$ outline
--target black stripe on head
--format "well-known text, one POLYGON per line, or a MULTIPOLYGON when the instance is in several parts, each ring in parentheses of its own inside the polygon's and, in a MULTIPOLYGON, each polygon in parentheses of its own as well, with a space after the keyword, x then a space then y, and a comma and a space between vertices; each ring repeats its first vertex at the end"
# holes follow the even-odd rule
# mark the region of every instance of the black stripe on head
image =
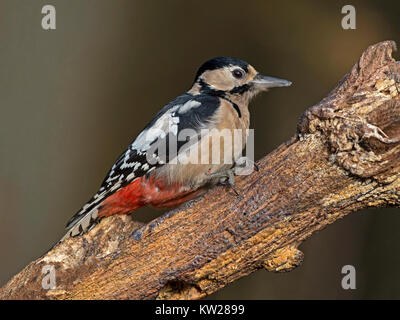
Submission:
POLYGON ((197 82, 200 84, 201 90, 200 88, 201 93, 212 95, 220 96, 224 96, 225 94, 225 92, 221 90, 212 89, 210 86, 201 79, 197 82))
POLYGON ((242 60, 234 58, 226 57, 218 57, 207 61, 199 68, 196 74, 195 81, 206 71, 219 69, 224 67, 231 66, 238 66, 242 68, 245 72, 248 72, 248 63, 242 60))
MULTIPOLYGON (((201 92, 207 94, 219 96, 221 97, 225 97, 226 93, 225 91, 212 89, 210 86, 201 79, 197 82, 200 84, 201 92)), ((246 84, 239 86, 235 87, 229 91, 227 92, 230 94, 242 94, 249 90, 252 87, 248 84, 246 84)))
MULTIPOLYGON (((236 103, 235 103, 226 96, 226 92, 225 92, 221 90, 213 90, 202 80, 199 81, 201 88, 201 92, 204 94, 216 96, 221 97, 221 98, 226 100, 230 103, 231 103, 233 107, 236 111, 240 119, 241 117, 241 113, 240 109, 236 103)), ((246 85, 242 85, 244 86, 236 87, 230 91, 228 92, 231 93, 240 93, 240 94, 248 90, 250 86, 246 85)))
POLYGON ((250 88, 251 87, 247 84, 244 84, 244 85, 236 87, 229 91, 229 93, 234 94, 242 94, 249 90, 250 88))

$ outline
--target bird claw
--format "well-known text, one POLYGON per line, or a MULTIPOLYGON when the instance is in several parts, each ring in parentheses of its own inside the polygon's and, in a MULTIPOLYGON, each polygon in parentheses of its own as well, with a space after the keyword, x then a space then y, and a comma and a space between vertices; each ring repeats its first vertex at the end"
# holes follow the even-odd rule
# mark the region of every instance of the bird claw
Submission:
POLYGON ((208 176, 213 177, 220 178, 219 183, 223 185, 229 185, 236 195, 236 196, 240 196, 240 195, 234 187, 235 178, 234 177, 234 168, 221 172, 211 173, 207 173, 208 176))
POLYGON ((252 160, 247 157, 240 157, 235 163, 234 169, 236 175, 248 175, 252 173, 253 169, 256 171, 259 171, 259 167, 256 162, 252 160))

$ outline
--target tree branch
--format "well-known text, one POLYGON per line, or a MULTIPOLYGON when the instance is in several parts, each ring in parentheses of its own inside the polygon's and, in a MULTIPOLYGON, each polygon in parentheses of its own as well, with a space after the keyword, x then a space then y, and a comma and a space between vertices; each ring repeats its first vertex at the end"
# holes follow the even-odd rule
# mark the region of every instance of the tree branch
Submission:
POLYGON ((144 226, 125 216, 103 219, 100 224, 86 235, 67 240, 42 257, 31 263, 9 281, 0 291, 0 299, 197 299, 207 296, 228 284, 260 268, 265 268, 271 271, 288 271, 301 263, 303 254, 296 248, 315 232, 352 212, 366 208, 400 206, 400 64, 390 57, 396 43, 387 41, 369 47, 362 55, 359 61, 332 92, 318 104, 306 110, 300 119, 297 132, 290 140, 259 161, 259 171, 247 176, 237 177, 235 185, 241 196, 237 198, 232 191, 222 186, 214 188, 202 197, 162 216, 144 226), (56 288, 49 290, 42 289, 42 268, 46 265, 54 265, 56 273, 56 288))

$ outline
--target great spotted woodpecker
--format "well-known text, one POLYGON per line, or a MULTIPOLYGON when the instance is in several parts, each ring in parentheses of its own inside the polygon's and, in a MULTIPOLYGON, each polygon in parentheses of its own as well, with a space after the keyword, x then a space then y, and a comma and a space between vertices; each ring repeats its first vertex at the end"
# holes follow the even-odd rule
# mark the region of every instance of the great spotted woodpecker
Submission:
POLYGON ((190 153, 186 162, 180 160, 180 156, 189 150, 201 149, 201 152, 213 150, 213 134, 222 130, 230 132, 241 131, 240 142, 245 144, 250 120, 248 105, 251 99, 258 93, 273 87, 280 87, 292 85, 290 81, 261 75, 247 62, 235 58, 219 57, 207 61, 199 68, 193 85, 190 90, 173 100, 162 108, 115 163, 104 180, 98 192, 71 218, 66 227, 67 233, 61 240, 84 233, 92 227, 101 218, 115 214, 127 214, 145 205, 157 207, 173 207, 197 196, 209 187, 226 180, 233 185, 232 168, 242 153, 242 148, 235 148, 236 140, 221 152, 219 161, 198 161, 201 157, 196 152, 190 153), (179 135, 185 132, 184 136, 193 142, 188 144, 188 139, 179 139, 179 135), (177 141, 173 149, 171 146, 172 141, 177 141))

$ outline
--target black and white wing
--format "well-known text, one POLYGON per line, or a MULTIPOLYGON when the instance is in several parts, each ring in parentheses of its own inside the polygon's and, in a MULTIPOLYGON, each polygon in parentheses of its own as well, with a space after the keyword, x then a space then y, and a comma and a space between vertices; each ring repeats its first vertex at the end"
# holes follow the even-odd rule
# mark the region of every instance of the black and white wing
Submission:
MULTIPOLYGON (((61 241, 71 236, 79 235, 88 230, 94 225, 98 217, 98 209, 102 202, 107 198, 136 179, 145 175, 167 162, 171 157, 169 147, 169 139, 176 139, 179 132, 184 129, 192 129, 198 133, 213 117, 220 105, 219 98, 207 95, 193 95, 186 93, 172 101, 161 110, 157 114, 138 136, 123 154, 118 158, 101 185, 99 190, 68 222, 66 228, 68 232, 61 241), (166 146, 161 152, 160 146, 166 146)), ((177 151, 186 142, 184 141, 177 142, 177 151)))

